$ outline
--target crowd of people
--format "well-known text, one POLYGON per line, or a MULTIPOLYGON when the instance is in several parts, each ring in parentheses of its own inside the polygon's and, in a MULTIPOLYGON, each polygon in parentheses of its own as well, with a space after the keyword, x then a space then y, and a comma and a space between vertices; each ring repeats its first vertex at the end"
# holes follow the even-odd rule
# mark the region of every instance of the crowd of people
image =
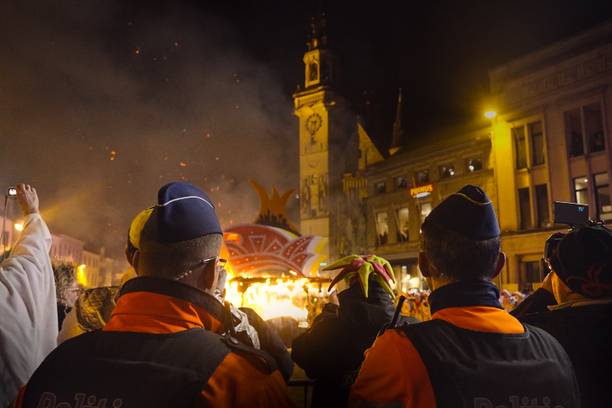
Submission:
POLYGON ((125 255, 132 268, 117 288, 80 289, 69 265, 52 265, 49 256, 51 237, 39 210, 37 191, 29 185, 18 185, 16 197, 24 216, 24 230, 0 268, 0 407, 82 407, 293 407, 288 387, 295 363, 315 382, 311 407, 602 407, 612 403, 612 391, 607 385, 607 370, 611 362, 612 268, 612 231, 600 224, 585 225, 552 237, 554 248, 544 258, 550 269, 540 288, 528 296, 497 289, 493 282, 505 264, 497 218, 488 196, 476 186, 467 186, 442 201, 427 217, 422 226, 422 248, 417 261, 431 291, 412 291, 398 308, 392 288, 393 271, 381 257, 357 256, 349 257, 334 281, 336 291, 309 328, 292 341, 291 354, 276 331, 251 309, 236 307, 224 299, 225 260, 220 257, 223 232, 209 195, 189 183, 174 182, 160 188, 156 204, 138 213, 128 228, 125 255))

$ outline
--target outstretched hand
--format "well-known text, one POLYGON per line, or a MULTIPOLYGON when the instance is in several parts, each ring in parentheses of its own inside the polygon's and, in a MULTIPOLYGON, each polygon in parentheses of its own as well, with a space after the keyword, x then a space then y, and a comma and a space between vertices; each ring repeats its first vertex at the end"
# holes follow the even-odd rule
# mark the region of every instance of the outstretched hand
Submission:
POLYGON ((18 184, 16 190, 17 188, 17 195, 16 197, 24 216, 35 213, 39 213, 39 201, 37 193, 35 188, 27 184, 18 184))

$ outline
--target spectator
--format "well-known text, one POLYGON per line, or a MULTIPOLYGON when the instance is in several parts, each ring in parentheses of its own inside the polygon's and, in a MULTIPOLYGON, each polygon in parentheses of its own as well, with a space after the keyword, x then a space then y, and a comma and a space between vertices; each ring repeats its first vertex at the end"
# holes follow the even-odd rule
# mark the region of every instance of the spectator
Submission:
POLYGON ((608 369, 612 363, 612 276, 612 231, 603 226, 587 226, 573 231, 562 237, 552 236, 558 243, 547 261, 553 270, 544 279, 542 287, 529 296, 513 313, 523 321, 543 329, 554 336, 566 350, 573 364, 579 384, 582 408, 612 406, 612 390, 609 385, 608 369))
MULTIPOLYGON (((276 331, 253 310, 248 308, 236 308, 224 299, 225 294, 224 290, 227 274, 226 269, 220 269, 216 288, 213 292, 214 295, 225 308, 217 307, 211 308, 207 311, 223 324, 217 332, 230 333, 243 343, 264 351, 274 358, 283 377, 288 381, 293 371, 293 363, 288 351, 276 331)), ((93 288, 85 290, 78 299, 72 311, 68 314, 60 331, 58 340, 61 344, 68 339, 87 332, 100 329, 110 320, 121 287, 115 286, 93 288)), ((128 262, 132 262, 135 249, 128 235, 126 254, 128 262)), ((121 285, 136 276, 131 266, 122 276, 121 285)), ((226 248, 222 246, 221 256, 228 255, 226 248)))
POLYGON ((198 406, 229 407, 238 406, 261 407, 282 407, 291 405, 286 386, 272 359, 265 353, 245 345, 230 337, 222 337, 215 333, 222 324, 209 310, 221 306, 213 294, 218 279, 222 233, 213 205, 206 194, 194 186, 186 183, 171 183, 159 189, 157 206, 141 212, 130 229, 130 240, 135 246, 130 260, 139 276, 123 284, 110 320, 102 330, 83 334, 63 343, 42 363, 27 385, 17 404, 26 407, 69 405, 82 398, 91 406, 101 406, 102 401, 113 407, 189 407, 198 406))
POLYGON ((72 310, 81 290, 78 284, 76 277, 75 265, 71 263, 56 263, 52 265, 54 276, 56 290, 58 321, 58 326, 61 330, 64 320, 68 313, 72 310))
MULTIPOLYGON (((292 346, 292 357, 297 364, 304 369, 307 375, 315 381, 311 407, 342 407, 347 405, 349 390, 356 376, 363 359, 363 352, 371 346, 378 332, 393 319, 394 303, 388 286, 380 282, 372 275, 368 276, 364 292, 361 282, 355 274, 359 266, 351 270, 354 276, 349 280, 348 288, 338 294, 335 302, 327 304, 320 315, 316 317, 310 329, 295 339, 292 346)), ((341 271, 330 287, 343 276, 341 271)))
POLYGON ((17 199, 23 214, 24 228, 11 253, 0 265, 0 407, 6 406, 16 398, 19 386, 27 381, 30 376, 45 357, 56 345, 58 326, 54 278, 49 255, 51 244, 51 236, 47 227, 39 212, 39 202, 36 189, 28 185, 20 184, 17 188, 17 199))
POLYGON ((58 338, 58 343, 60 344, 71 338, 87 332, 102 329, 110 319, 113 310, 116 305, 116 300, 121 286, 130 279, 136 277, 135 271, 130 267, 121 277, 120 286, 99 287, 82 290, 74 305, 74 306, 66 316, 61 327, 58 338))
POLYGON ((116 304, 116 297, 118 296, 120 287, 116 286, 100 287, 87 289, 83 291, 64 320, 59 333, 58 342, 60 344, 73 337, 92 331, 102 329, 110 319, 113 310, 116 304))
POLYGON ((579 400, 577 383, 568 356, 556 340, 541 329, 523 325, 503 309, 499 301, 499 291, 491 281, 503 268, 505 256, 500 250, 500 232, 492 203, 480 188, 468 185, 446 199, 433 209, 422 225, 424 251, 419 254, 419 266, 432 291, 429 297, 432 320, 385 331, 368 351, 351 393, 351 406, 456 407, 472 407, 527 406, 548 406, 579 407, 579 400))

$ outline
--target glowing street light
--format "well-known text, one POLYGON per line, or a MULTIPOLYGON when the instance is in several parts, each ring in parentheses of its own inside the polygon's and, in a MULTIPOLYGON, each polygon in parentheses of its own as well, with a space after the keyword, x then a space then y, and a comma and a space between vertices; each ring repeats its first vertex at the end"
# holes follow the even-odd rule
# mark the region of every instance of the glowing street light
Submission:
POLYGON ((23 231, 24 227, 23 223, 15 223, 14 225, 14 229, 19 232, 23 231))
POLYGON ((86 269, 86 265, 84 264, 79 264, 77 268, 76 278, 78 283, 85 287, 86 285, 87 287, 87 276, 85 271, 86 269))
POLYGON ((491 110, 484 112, 484 117, 491 120, 493 119, 497 116, 497 112, 492 110, 491 110))

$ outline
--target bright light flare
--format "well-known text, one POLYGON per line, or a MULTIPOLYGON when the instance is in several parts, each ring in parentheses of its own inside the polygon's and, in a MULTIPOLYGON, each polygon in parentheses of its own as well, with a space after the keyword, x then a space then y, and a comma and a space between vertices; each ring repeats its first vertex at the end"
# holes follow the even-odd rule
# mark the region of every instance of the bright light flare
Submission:
POLYGON ((265 320, 281 317, 291 317, 297 320, 300 325, 304 326, 308 324, 309 310, 316 304, 322 305, 324 300, 328 295, 320 283, 312 282, 306 278, 297 278, 292 276, 270 277, 261 281, 233 280, 233 273, 228 269, 225 299, 238 307, 248 307, 253 309, 265 320))
POLYGON ((82 264, 77 267, 77 269, 76 278, 78 283, 84 287, 88 286, 87 285, 86 264, 82 264))
POLYGON ((484 117, 491 120, 497 117, 497 112, 492 110, 489 110, 484 113, 484 117))
POLYGON ((24 227, 24 224, 20 222, 19 223, 15 223, 14 225, 14 229, 19 232, 23 231, 24 227))

